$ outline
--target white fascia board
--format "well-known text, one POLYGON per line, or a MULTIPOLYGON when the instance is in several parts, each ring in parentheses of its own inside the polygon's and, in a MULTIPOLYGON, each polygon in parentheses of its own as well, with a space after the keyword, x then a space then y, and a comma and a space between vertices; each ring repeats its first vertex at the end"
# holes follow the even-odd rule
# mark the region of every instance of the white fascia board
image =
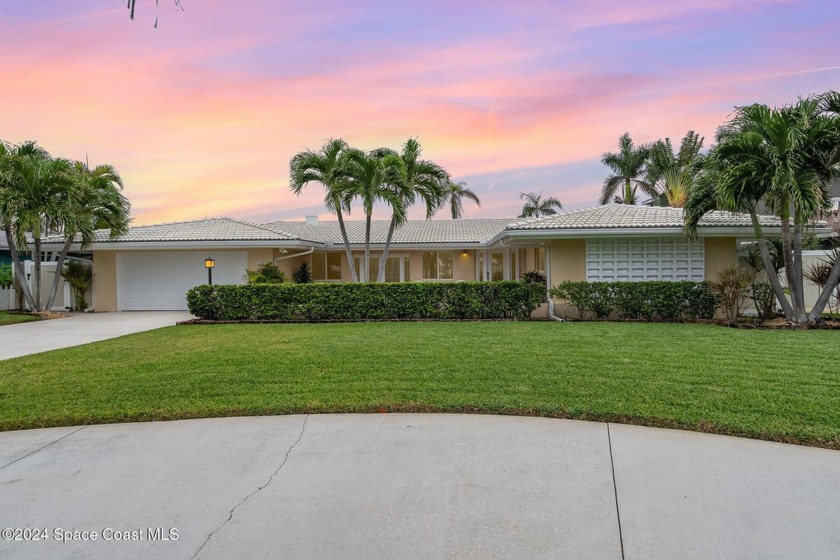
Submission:
POLYGON ((101 242, 92 244, 86 251, 117 250, 121 251, 142 250, 206 249, 237 249, 260 248, 299 248, 322 247, 323 243, 301 241, 267 240, 255 240, 253 241, 173 241, 121 242, 101 242))
MULTIPOLYGON (((389 252, 403 250, 447 250, 470 249, 480 249, 486 246, 483 242, 441 242, 439 243, 401 243, 397 244, 393 243, 390 245, 389 252)), ((325 250, 345 250, 344 243, 328 243, 322 248, 325 250)), ((352 251, 364 251, 365 247, 364 243, 350 243, 350 247, 352 251)), ((375 250, 380 251, 384 250, 384 244, 370 244, 371 251, 375 250)))
MULTIPOLYGON (((580 238, 633 237, 654 237, 669 236, 686 237, 683 228, 671 227, 664 228, 644 227, 637 228, 599 228, 577 229, 550 229, 528 230, 508 230, 491 240, 491 244, 505 238, 516 239, 545 239, 580 238)), ((697 233, 698 237, 717 237, 748 236, 753 235, 753 227, 739 226, 732 227, 719 226, 698 228, 697 233)), ((765 226, 763 229, 765 233, 774 234, 780 233, 780 228, 775 226, 769 227, 765 226)))

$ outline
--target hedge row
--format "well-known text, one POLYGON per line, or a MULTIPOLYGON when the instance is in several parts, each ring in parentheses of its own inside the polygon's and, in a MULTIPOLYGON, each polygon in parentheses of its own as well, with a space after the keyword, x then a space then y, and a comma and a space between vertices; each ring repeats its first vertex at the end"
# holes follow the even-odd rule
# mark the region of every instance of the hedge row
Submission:
POLYGON ((528 319, 533 311, 545 300, 545 286, 540 284, 507 281, 490 283, 476 282, 434 283, 340 283, 288 284, 266 284, 198 286, 188 292, 187 300, 190 312, 199 318, 214 320, 321 321, 393 320, 430 319, 492 319, 507 318, 528 319))
POLYGON ((706 282, 669 281, 621 282, 580 282, 566 281, 550 289, 552 297, 564 300, 577 309, 580 318, 584 319, 590 314, 598 318, 605 318, 616 312, 621 318, 676 321, 690 319, 712 319, 718 306, 717 297, 713 294, 706 282))

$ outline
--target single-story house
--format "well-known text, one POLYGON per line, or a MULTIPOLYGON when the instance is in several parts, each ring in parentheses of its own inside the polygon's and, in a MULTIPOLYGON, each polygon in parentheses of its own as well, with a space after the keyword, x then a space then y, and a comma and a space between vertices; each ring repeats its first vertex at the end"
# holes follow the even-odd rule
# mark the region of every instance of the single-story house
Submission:
MULTIPOLYGON (((526 271, 543 270, 552 286, 564 280, 701 280, 713 278, 721 268, 737 262, 739 243, 754 237, 749 216, 712 211, 700 221, 697 240, 688 240, 684 234, 682 209, 611 204, 534 219, 411 220, 395 231, 386 266, 386 281, 491 281, 517 279, 526 271)), ((334 282, 351 280, 351 265, 360 271, 364 250, 364 221, 345 221, 354 261, 348 262, 337 222, 308 217, 305 221, 284 221, 256 224, 230 218, 215 218, 166 224, 132 227, 125 235, 110 240, 106 231, 99 232, 91 248, 94 269, 93 306, 96 311, 185 309, 187 289, 208 282, 203 260, 214 258, 213 283, 244 284, 246 268, 254 269, 264 263, 274 262, 290 277, 301 261, 309 262, 314 281, 334 282)), ((371 235, 371 277, 375 277, 387 233, 388 221, 373 221, 371 235)), ((780 232, 779 219, 763 215, 760 222, 769 236, 780 232)))

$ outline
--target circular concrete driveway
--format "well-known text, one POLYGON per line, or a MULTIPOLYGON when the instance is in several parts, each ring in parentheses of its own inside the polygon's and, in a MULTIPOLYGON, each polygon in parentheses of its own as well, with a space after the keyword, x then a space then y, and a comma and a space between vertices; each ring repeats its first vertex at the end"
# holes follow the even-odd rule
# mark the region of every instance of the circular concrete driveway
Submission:
POLYGON ((840 452, 694 433, 599 423, 534 418, 454 415, 381 414, 232 418, 64 428, 0 433, 0 558, 533 558, 605 559, 776 558, 837 558, 840 553, 840 452))

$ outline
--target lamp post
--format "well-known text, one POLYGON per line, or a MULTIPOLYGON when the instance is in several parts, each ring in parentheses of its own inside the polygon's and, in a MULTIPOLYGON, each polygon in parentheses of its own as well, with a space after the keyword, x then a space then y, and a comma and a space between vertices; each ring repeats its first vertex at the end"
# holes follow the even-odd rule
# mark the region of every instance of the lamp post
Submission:
POLYGON ((213 282, 212 281, 212 271, 215 266, 215 260, 211 257, 205 258, 204 265, 208 272, 208 284, 212 286, 213 282))

